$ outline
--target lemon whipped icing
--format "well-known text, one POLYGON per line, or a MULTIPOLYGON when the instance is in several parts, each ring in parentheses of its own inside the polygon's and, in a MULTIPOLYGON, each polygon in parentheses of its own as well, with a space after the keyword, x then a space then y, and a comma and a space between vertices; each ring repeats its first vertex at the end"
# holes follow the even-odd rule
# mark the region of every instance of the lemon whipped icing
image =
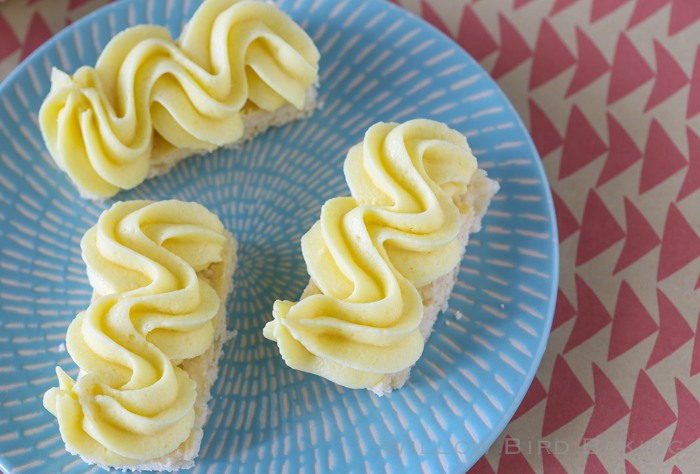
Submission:
POLYGON ((272 319, 264 328, 265 337, 277 343, 281 355, 289 367, 321 376, 349 388, 376 388, 385 376, 406 370, 417 362, 425 346, 420 324, 425 312, 419 289, 450 274, 454 275, 464 252, 464 245, 459 236, 465 216, 474 216, 472 206, 460 197, 466 194, 473 176, 492 183, 484 201, 479 203, 481 216, 498 186, 481 172, 464 136, 443 124, 428 120, 413 120, 403 124, 381 123, 372 126, 365 134, 364 141, 350 149, 344 164, 344 173, 352 196, 331 199, 322 207, 320 220, 302 237, 302 249, 312 283, 319 291, 297 302, 276 301, 272 319))
POLYGON ((220 311, 229 291, 215 276, 231 279, 235 256, 235 244, 217 217, 200 204, 173 201, 134 201, 117 203, 101 215, 97 224, 84 235, 81 246, 95 298, 88 308, 74 319, 67 332, 66 348, 80 370, 76 381, 57 367, 59 387, 50 389, 44 396, 44 407, 57 417, 62 437, 68 450, 89 462, 104 466, 125 467, 137 466, 175 451, 189 439, 198 444, 201 435, 192 437, 193 428, 202 415, 194 408, 202 388, 196 381, 195 373, 186 371, 187 365, 206 354, 215 364, 219 353, 212 354, 213 343, 222 343, 222 327, 225 339, 225 312, 220 311))
POLYGON ((314 109, 319 52, 307 34, 284 13, 271 4, 256 0, 208 0, 201 5, 175 42, 164 27, 149 25, 134 26, 116 35, 100 55, 95 67, 83 66, 71 76, 57 69, 52 71, 50 92, 42 105, 39 116, 40 127, 49 152, 59 168, 68 174, 84 196, 102 199, 138 185, 148 177, 165 172, 179 160, 198 152, 209 151, 261 132, 269 126, 285 123, 314 109))

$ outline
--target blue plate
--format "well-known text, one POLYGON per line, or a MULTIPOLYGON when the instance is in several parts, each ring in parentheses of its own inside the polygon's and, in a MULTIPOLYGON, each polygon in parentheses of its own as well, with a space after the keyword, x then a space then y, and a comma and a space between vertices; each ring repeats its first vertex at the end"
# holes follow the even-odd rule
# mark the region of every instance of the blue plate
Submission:
MULTIPOLYGON (((240 242, 240 264, 229 309, 229 329, 238 329, 238 337, 226 346, 196 473, 331 471, 402 472, 406 469, 463 474, 498 437, 521 401, 538 367, 550 331, 558 283, 558 241, 550 190, 536 150, 515 110, 485 71, 457 45, 412 14, 383 1, 285 0, 278 3, 312 36, 322 53, 320 97, 326 105, 311 118, 268 132, 235 151, 220 151, 182 161, 172 172, 119 195, 119 200, 176 198, 197 201, 216 212, 240 242), (466 134, 482 167, 503 186, 492 203, 482 231, 471 240, 447 312, 441 316, 408 385, 384 398, 342 388, 318 377, 288 369, 261 332, 275 299, 297 299, 308 280, 300 248, 300 238, 313 224, 325 199, 349 193, 341 171, 347 148, 361 140, 366 129, 377 121, 404 121, 417 116, 439 120, 466 134)), ((75 314, 87 307, 91 294, 79 248, 80 238, 109 204, 84 201, 48 156, 37 123, 38 109, 50 86, 49 73, 52 65, 71 72, 83 64, 92 64, 112 36, 132 24, 151 23, 165 25, 175 37, 200 2, 184 0, 122 0, 81 19, 44 44, 0 85, 0 465, 5 472, 85 472, 94 469, 64 451, 55 419, 42 408, 42 394, 56 384, 56 364, 75 376, 77 369, 63 348, 66 328, 75 314)))

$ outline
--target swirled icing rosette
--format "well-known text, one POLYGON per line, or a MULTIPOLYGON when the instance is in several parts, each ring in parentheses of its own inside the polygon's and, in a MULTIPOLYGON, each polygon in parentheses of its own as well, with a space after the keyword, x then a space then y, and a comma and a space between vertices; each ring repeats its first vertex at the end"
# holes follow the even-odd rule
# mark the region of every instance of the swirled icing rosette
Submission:
POLYGON ((349 151, 343 169, 353 197, 333 198, 323 205, 320 219, 302 239, 302 250, 311 279, 321 292, 296 302, 276 301, 273 312, 273 320, 265 326, 264 335, 278 344, 281 355, 290 367, 319 375, 351 389, 376 386, 387 374, 397 373, 414 365, 422 354, 424 339, 419 328, 423 315, 423 304, 418 289, 450 273, 459 264, 464 248, 458 237, 463 222, 462 216, 470 213, 469 204, 457 198, 467 193, 470 181, 477 170, 477 163, 463 135, 436 121, 416 120, 401 124, 378 123, 368 130, 363 141, 349 151))
POLYGON ((191 152, 207 151, 235 142, 244 136, 244 114, 252 109, 273 112, 288 104, 301 111, 305 108, 309 93, 317 79, 319 53, 309 36, 287 16, 273 5, 258 0, 207 0, 196 12, 177 41, 173 40, 165 28, 152 25, 140 25, 121 32, 108 43, 94 67, 82 66, 71 76, 54 68, 52 75, 52 87, 40 110, 39 119, 43 137, 53 159, 87 195, 104 198, 139 185, 149 174, 149 170, 176 148, 191 152))
POLYGON ((175 201, 134 201, 118 203, 102 214, 97 224, 86 233, 81 242, 82 252, 96 297, 87 310, 76 317, 68 329, 66 344, 68 351, 81 370, 76 382, 58 367, 59 388, 53 388, 44 395, 44 406, 57 417, 63 439, 68 450, 101 465, 124 467, 138 465, 174 451, 190 437, 196 418, 197 384, 179 364, 207 353, 217 337, 217 329, 226 313, 220 314, 221 296, 198 271, 210 271, 213 265, 230 265, 221 256, 231 251, 223 225, 216 216, 198 204, 175 201))

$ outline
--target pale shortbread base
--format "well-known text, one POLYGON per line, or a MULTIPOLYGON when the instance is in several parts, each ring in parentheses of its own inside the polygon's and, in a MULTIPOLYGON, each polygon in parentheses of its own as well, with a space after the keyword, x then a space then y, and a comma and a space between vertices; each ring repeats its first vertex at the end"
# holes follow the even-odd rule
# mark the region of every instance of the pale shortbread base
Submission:
MULTIPOLYGON (((223 345, 236 335, 227 330, 226 310, 228 298, 233 289, 233 276, 237 262, 237 242, 231 233, 225 230, 227 242, 223 249, 221 262, 212 265, 198 275, 207 281, 217 293, 221 301, 219 311, 215 317, 216 332, 213 344, 205 353, 193 359, 183 361, 180 365, 197 384, 197 396, 195 402, 195 421, 189 438, 174 451, 166 455, 135 466, 105 466, 80 454, 81 459, 88 464, 95 464, 106 470, 116 469, 126 471, 172 471, 194 467, 194 460, 199 453, 203 432, 203 427, 211 412, 208 403, 211 398, 210 390, 218 376, 218 363, 223 351, 223 345)), ((75 455, 80 455, 71 450, 66 446, 67 451, 75 455)), ((93 300, 99 297, 99 293, 93 293, 93 300)))
MULTIPOLYGON (((471 209, 469 213, 462 215, 462 224, 458 238, 466 250, 470 234, 481 231, 481 221, 493 196, 499 189, 498 183, 488 178, 483 170, 477 170, 469 184, 468 191, 456 199, 469 205, 471 209)), ((458 276, 459 268, 459 263, 451 272, 418 289, 423 302, 424 313, 419 329, 426 343, 439 314, 447 310, 449 298, 458 276)), ((387 375, 377 384, 367 389, 381 396, 403 386, 410 376, 411 367, 401 371, 387 375)), ((302 295, 301 299, 320 293, 320 288, 311 280, 302 295)))
MULTIPOLYGON (((308 89, 305 106, 301 111, 291 104, 287 104, 272 112, 261 109, 251 103, 246 104, 241 113, 244 125, 244 132, 242 137, 222 147, 224 149, 234 149, 254 137, 263 133, 270 128, 281 126, 296 120, 310 117, 319 106, 317 99, 318 77, 316 82, 308 89)), ((167 142, 159 135, 155 134, 150 166, 147 176, 147 180, 167 173, 179 162, 191 156, 209 153, 209 150, 197 149, 177 148, 167 142)), ((92 200, 104 200, 110 198, 89 193, 74 182, 82 198, 92 200)))

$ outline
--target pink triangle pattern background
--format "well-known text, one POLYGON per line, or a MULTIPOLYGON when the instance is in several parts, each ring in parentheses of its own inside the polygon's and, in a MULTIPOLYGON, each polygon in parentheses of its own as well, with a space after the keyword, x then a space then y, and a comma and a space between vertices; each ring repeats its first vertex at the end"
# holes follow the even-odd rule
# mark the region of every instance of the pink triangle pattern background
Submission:
MULTIPOLYGON (((700 457, 700 244, 700 0, 390 0, 422 16, 470 53, 498 82, 528 126, 550 180, 560 239, 561 271, 558 299, 548 348, 533 383, 511 422, 489 451, 468 474, 677 474, 697 472, 696 460, 700 457), (518 440, 522 449, 512 450, 518 440)), ((0 80, 25 57, 64 26, 109 2, 104 0, 12 0, 0 5, 0 80)))

